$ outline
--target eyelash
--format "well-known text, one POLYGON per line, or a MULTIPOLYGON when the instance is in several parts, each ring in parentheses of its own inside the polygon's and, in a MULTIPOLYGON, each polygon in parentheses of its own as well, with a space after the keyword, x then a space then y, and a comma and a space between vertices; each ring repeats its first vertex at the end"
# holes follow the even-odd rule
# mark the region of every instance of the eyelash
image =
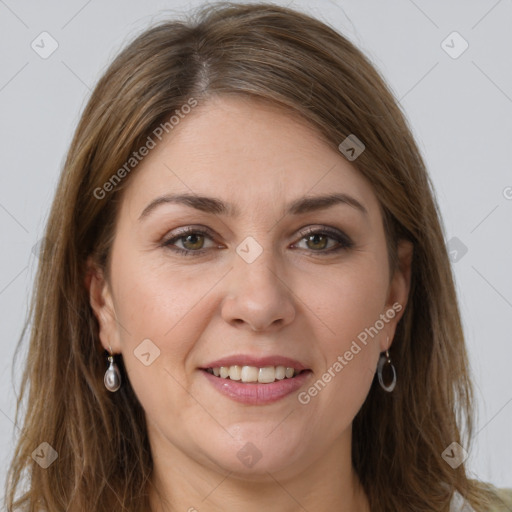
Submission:
MULTIPOLYGON (((326 250, 309 250, 322 256, 328 256, 328 255, 352 248, 354 244, 347 236, 336 230, 326 227, 324 228, 311 228, 302 232, 301 235, 300 241, 309 236, 315 235, 317 234, 326 235, 341 244, 340 246, 326 250)), ((210 249, 191 250, 183 249, 176 247, 172 247, 173 243, 191 234, 197 234, 204 235, 212 239, 212 233, 209 231, 201 228, 187 227, 182 230, 178 235, 163 242, 161 245, 171 250, 176 253, 186 256, 198 256, 203 254, 210 249)))

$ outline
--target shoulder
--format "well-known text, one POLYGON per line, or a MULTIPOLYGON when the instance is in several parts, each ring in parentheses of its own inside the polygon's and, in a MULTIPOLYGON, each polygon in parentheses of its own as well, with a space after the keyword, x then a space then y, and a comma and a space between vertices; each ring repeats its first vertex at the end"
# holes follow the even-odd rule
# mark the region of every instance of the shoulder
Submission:
MULTIPOLYGON (((512 511, 512 488, 497 488, 493 486, 490 486, 496 497, 496 499, 491 507, 487 512, 508 512, 512 511)), ((450 505, 450 512, 475 512, 473 508, 466 502, 458 492, 455 492, 450 505)))
POLYGON ((501 511, 508 511, 512 510, 512 488, 496 488, 495 490, 499 500, 496 504, 494 509, 496 512, 501 511))

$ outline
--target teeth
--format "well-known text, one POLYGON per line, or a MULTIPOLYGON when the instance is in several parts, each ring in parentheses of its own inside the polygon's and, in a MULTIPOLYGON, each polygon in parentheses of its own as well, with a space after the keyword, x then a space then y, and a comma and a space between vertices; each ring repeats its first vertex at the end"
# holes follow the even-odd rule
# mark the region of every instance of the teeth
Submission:
POLYGON ((300 373, 301 372, 290 367, 280 366, 275 367, 273 366, 258 367, 233 365, 228 367, 222 367, 208 368, 207 371, 216 376, 224 379, 229 378, 232 380, 239 381, 246 383, 270 383, 287 378, 291 378, 300 373))
POLYGON ((277 366, 275 370, 275 377, 277 380, 281 380, 285 378, 286 374, 286 370, 284 366, 277 366))
POLYGON ((241 366, 233 365, 235 366, 230 366, 229 371, 229 376, 231 380, 241 380, 242 367, 241 366))
POLYGON ((241 376, 241 381, 244 382, 257 382, 258 380, 258 368, 256 367, 248 366, 244 366, 242 367, 241 376))
MULTIPOLYGON (((263 383, 271 383, 275 381, 275 367, 264 367, 259 369, 258 380, 258 382, 263 383)), ((293 374, 293 368, 292 370, 292 376, 293 374)))

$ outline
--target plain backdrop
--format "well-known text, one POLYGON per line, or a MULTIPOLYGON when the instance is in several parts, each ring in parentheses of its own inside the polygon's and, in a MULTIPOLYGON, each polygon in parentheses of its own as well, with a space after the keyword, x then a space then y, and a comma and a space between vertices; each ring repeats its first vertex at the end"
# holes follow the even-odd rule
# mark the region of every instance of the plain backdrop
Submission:
MULTIPOLYGON (((511 334, 512 306, 512 67, 512 4, 511 0, 452 1, 400 0, 386 1, 327 0, 311 2, 295 0, 274 3, 294 7, 315 16, 343 33, 367 54, 389 84, 404 109, 428 167, 442 214, 446 241, 450 251, 477 398, 478 422, 467 465, 473 477, 512 488, 512 338, 511 334)), ((0 483, 3 489, 5 474, 20 427, 14 424, 15 392, 19 386, 26 340, 12 374, 11 370, 14 351, 26 315, 37 259, 35 247, 41 237, 65 155, 81 111, 98 79, 119 50, 137 34, 157 21, 178 15, 201 3, 196 1, 72 0, 67 2, 0 0, 0 159, 0 351, 0 483), (45 59, 32 48, 44 37, 46 52, 58 43, 56 50, 45 59)))

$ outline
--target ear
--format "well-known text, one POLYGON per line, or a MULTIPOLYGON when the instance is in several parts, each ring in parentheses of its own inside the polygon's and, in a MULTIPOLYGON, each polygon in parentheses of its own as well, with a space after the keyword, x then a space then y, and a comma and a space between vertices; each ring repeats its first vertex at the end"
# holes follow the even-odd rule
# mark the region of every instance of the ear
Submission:
POLYGON ((88 269, 85 281, 85 285, 88 290, 90 303, 92 309, 99 323, 99 333, 100 341, 105 350, 109 352, 111 347, 113 353, 120 353, 121 349, 114 305, 109 283, 105 280, 104 272, 89 258, 87 264, 88 269))
POLYGON ((412 242, 402 238, 398 243, 397 251, 398 261, 398 265, 390 282, 384 315, 389 319, 384 330, 384 336, 380 337, 381 352, 387 350, 391 345, 396 329, 397 324, 403 315, 405 310, 409 295, 414 247, 412 242))

